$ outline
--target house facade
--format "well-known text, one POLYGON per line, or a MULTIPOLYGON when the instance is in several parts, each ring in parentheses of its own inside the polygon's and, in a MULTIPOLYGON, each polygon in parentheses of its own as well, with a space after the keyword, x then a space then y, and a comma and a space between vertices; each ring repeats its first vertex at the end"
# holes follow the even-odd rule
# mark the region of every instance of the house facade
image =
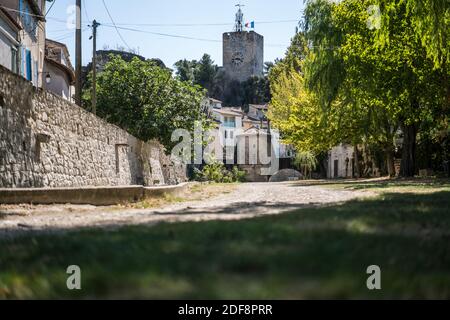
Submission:
POLYGON ((49 81, 45 80, 45 89, 58 95, 69 101, 74 102, 73 100, 75 77, 74 70, 70 60, 69 52, 66 45, 46 38, 45 52, 44 69, 43 73, 45 78, 49 77, 49 81))
POLYGON ((207 98, 205 102, 205 108, 208 115, 215 123, 215 127, 211 130, 210 135, 211 142, 206 153, 211 157, 219 161, 222 161, 229 164, 234 164, 235 162, 234 156, 236 145, 236 137, 243 129, 243 122, 244 112, 239 108, 229 108, 222 107, 222 102, 218 100, 210 98, 207 98))
POLYGON ((329 151, 328 156, 327 178, 331 179, 344 178, 351 178, 355 176, 355 149, 353 146, 346 144, 341 144, 329 151))
POLYGON ((291 166, 292 161, 289 161, 296 155, 292 146, 279 143, 280 139, 279 133, 275 130, 271 130, 270 125, 266 117, 267 105, 252 105, 248 113, 246 113, 240 108, 223 107, 220 101, 213 99, 205 99, 205 105, 208 115, 215 121, 216 126, 209 135, 212 140, 206 153, 211 157, 219 161, 223 161, 228 166, 238 165, 239 168, 247 173, 246 177, 247 181, 256 182, 267 182, 272 174, 276 173, 269 170, 274 161, 278 162, 277 168, 283 169, 291 166), (272 141, 277 143, 272 145, 272 141))
POLYGON ((264 120, 262 121, 267 121, 267 116, 266 116, 268 109, 268 105, 266 104, 260 105, 250 104, 249 107, 248 117, 251 119, 257 120, 259 121, 264 120))
POLYGON ((20 46, 19 31, 21 30, 21 26, 17 23, 13 16, 4 8, 0 7, 0 64, 15 73, 18 73, 19 63, 19 50, 20 46))
MULTIPOLYGON (((45 46, 45 18, 44 16, 46 0, 0 0, 0 4, 4 13, 6 12, 18 28, 17 33, 17 43, 13 42, 16 46, 17 52, 10 48, 10 53, 3 60, 11 59, 10 64, 12 65, 10 69, 24 77, 36 87, 44 87, 43 75, 45 46), (17 65, 13 67, 12 63, 13 59, 17 59, 17 65)), ((7 48, 4 44, 2 48, 2 53, 7 52, 7 48)))

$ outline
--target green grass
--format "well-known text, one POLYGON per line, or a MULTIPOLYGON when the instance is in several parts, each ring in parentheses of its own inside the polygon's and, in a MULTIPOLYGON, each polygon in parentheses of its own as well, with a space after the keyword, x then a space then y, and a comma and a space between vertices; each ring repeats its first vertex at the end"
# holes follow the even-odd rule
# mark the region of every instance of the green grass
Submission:
POLYGON ((404 180, 400 179, 391 179, 385 178, 385 179, 361 181, 350 180, 352 181, 341 180, 312 182, 301 183, 301 185, 318 185, 330 189, 353 190, 358 190, 373 191, 382 193, 389 192, 400 192, 423 193, 441 191, 450 191, 450 181, 447 179, 429 179, 425 178, 407 179, 404 180))
POLYGON ((383 299, 390 298, 450 298, 450 184, 409 185, 406 190, 398 191, 401 186, 392 182, 389 186, 364 187, 357 183, 345 186, 357 189, 382 189, 383 193, 378 197, 350 202, 340 206, 301 210, 285 215, 243 221, 163 224, 152 227, 127 227, 114 231, 90 230, 51 235, 25 236, 8 240, 0 240, 0 298, 84 298, 231 299, 250 298, 254 299, 353 298, 383 299), (68 291, 65 286, 67 265, 78 264, 82 270, 82 290, 78 292, 68 291), (382 271, 382 291, 368 291, 366 287, 366 267, 374 264, 380 266, 382 271))

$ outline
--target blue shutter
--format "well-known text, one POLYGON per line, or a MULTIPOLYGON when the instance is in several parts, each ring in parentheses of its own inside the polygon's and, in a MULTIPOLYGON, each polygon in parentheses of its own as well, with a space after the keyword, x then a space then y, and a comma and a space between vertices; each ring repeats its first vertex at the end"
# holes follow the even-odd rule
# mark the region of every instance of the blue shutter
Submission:
POLYGON ((26 50, 26 76, 27 80, 32 81, 32 63, 31 52, 30 50, 26 50))

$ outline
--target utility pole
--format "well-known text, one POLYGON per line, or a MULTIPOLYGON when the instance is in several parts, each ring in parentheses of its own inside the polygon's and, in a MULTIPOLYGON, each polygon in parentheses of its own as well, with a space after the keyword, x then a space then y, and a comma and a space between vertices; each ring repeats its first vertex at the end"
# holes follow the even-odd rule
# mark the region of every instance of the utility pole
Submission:
POLYGON ((75 74, 76 79, 75 88, 75 103, 81 107, 82 85, 81 80, 82 58, 82 36, 81 25, 82 21, 81 14, 81 0, 76 0, 76 53, 75 51, 76 57, 76 69, 75 74))
POLYGON ((97 65, 96 51, 97 33, 97 29, 100 24, 94 19, 93 24, 92 22, 93 33, 92 37, 93 39, 93 48, 92 69, 93 74, 92 81, 93 81, 92 88, 92 103, 93 113, 96 114, 97 99, 96 88, 96 81, 97 69, 96 71, 97 65))

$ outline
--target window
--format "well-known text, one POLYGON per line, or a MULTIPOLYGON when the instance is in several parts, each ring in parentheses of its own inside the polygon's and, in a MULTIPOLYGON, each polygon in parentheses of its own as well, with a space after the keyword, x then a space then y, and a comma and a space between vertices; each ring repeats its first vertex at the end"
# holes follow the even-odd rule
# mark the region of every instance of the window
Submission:
POLYGON ((23 27, 27 33, 31 36, 36 37, 37 29, 37 20, 35 16, 33 16, 33 14, 32 10, 30 6, 26 0, 19 0, 19 4, 20 18, 23 25, 23 27))
POLYGON ((224 127, 231 128, 235 128, 236 126, 236 122, 234 117, 224 117, 224 127))

